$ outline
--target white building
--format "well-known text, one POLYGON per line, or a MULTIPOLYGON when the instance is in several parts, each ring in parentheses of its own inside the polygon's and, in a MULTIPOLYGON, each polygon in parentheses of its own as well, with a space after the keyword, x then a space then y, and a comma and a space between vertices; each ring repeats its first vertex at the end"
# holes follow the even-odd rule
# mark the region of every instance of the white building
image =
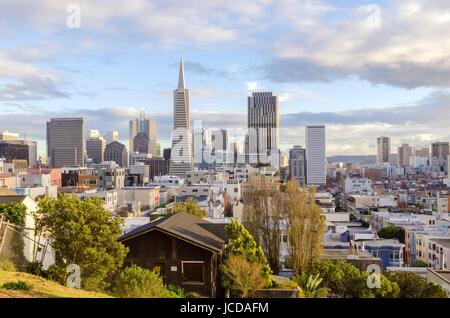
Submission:
POLYGON ((365 192, 371 192, 373 189, 372 179, 362 178, 352 178, 348 176, 347 177, 344 182, 344 191, 347 195, 348 193, 365 192))
POLYGON ((306 126, 306 163, 307 167, 306 171, 307 181, 307 185, 326 185, 326 160, 325 153, 326 155, 325 134, 325 126, 306 126))

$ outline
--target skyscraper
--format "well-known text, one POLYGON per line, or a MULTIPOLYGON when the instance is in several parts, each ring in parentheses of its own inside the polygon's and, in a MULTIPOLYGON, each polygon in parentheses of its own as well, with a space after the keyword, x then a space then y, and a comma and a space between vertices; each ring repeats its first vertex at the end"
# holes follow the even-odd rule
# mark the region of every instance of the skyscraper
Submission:
POLYGON ((84 166, 84 125, 83 118, 52 118, 47 124, 47 156, 49 159, 49 164, 53 167, 76 166, 84 166))
POLYGON ((275 95, 271 92, 253 92, 251 96, 248 97, 248 159, 250 163, 268 163, 265 156, 276 155, 271 159, 278 159, 276 162, 270 162, 274 167, 279 168, 279 112, 278 96, 275 95))
POLYGON ((28 145, 28 161, 29 167, 34 167, 37 163, 37 142, 35 141, 30 140, 25 137, 24 139, 20 139, 20 138, 19 134, 6 131, 2 131, 4 132, 0 132, 0 141, 6 142, 12 144, 28 145))
POLYGON ((157 130, 156 121, 153 119, 147 119, 144 113, 141 113, 140 118, 129 121, 129 148, 130 152, 143 152, 138 150, 138 148, 142 150, 143 148, 148 149, 145 151, 151 154, 155 157, 157 156, 157 130), (139 140, 139 144, 135 144, 135 139, 138 134, 140 134, 139 140), (148 140, 146 142, 144 136, 147 136, 148 140), (146 147, 142 143, 143 142, 147 143, 146 147))
POLYGON ((307 167, 306 171, 307 181, 307 185, 326 185, 326 156, 325 133, 325 126, 306 126, 306 163, 307 167))
POLYGON ((389 161, 391 150, 391 146, 390 137, 387 137, 383 136, 378 138, 377 139, 377 163, 389 163, 389 161))
POLYGON ((105 161, 113 161, 117 164, 122 168, 127 168, 128 166, 128 152, 125 145, 119 142, 115 141, 111 143, 107 145, 106 145, 104 157, 105 161))
POLYGON ((446 160, 450 153, 449 148, 449 142, 434 142, 436 143, 432 143, 432 158, 438 158, 446 160))
POLYGON ((106 144, 108 144, 114 141, 119 141, 119 135, 118 131, 110 131, 103 137, 106 141, 106 144))
POLYGON ((94 163, 100 163, 105 160, 104 159, 104 153, 106 145, 106 140, 102 137, 100 136, 99 132, 95 130, 91 130, 90 133, 89 137, 86 141, 86 150, 88 158, 92 159, 93 164, 94 163))
POLYGON ((305 185, 306 169, 306 150, 301 146, 295 146, 289 150, 289 158, 288 162, 289 170, 289 179, 296 181, 300 185, 305 185))
POLYGON ((403 144, 399 146, 398 147, 398 165, 404 167, 406 167, 410 165, 409 160, 410 162, 410 158, 413 154, 413 147, 412 147, 408 144, 403 144))
POLYGON ((190 126, 189 103, 189 90, 185 88, 183 60, 180 60, 178 84, 178 88, 174 90, 174 106, 173 110, 174 116, 172 138, 171 159, 170 163, 169 174, 181 177, 185 177, 186 173, 190 172, 192 168, 192 152, 190 126))

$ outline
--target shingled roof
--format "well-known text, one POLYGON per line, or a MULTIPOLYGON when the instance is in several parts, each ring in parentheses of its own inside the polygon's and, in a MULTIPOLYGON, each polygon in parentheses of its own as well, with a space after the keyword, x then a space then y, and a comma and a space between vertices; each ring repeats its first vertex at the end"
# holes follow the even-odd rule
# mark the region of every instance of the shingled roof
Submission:
POLYGON ((119 241, 125 241, 149 232, 153 230, 158 230, 174 236, 202 247, 217 252, 221 252, 225 243, 223 235, 224 231, 223 229, 224 225, 220 227, 199 217, 183 212, 179 212, 168 217, 158 219, 148 224, 139 227, 125 234, 119 238, 119 241))
POLYGON ((17 203, 23 202, 26 197, 27 196, 21 195, 0 195, 0 204, 4 204, 17 203))

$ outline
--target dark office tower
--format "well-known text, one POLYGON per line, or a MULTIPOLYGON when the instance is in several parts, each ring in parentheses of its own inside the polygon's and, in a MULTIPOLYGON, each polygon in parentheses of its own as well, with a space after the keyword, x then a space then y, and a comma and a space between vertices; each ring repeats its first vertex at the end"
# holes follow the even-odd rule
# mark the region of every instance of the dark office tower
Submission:
POLYGON ((295 146, 289 150, 289 179, 296 181, 300 185, 304 185, 306 180, 306 149, 300 146, 295 146))
POLYGON ((167 160, 170 160, 171 154, 171 148, 166 148, 164 149, 163 150, 163 158, 167 160))
POLYGON ((432 158, 438 158, 446 160, 450 153, 449 152, 449 142, 434 142, 436 143, 432 143, 432 158))
POLYGON ((84 127, 83 118, 52 118, 47 124, 47 155, 49 159, 49 164, 53 167, 76 166, 84 166, 84 127))
POLYGON ((19 144, 11 142, 0 141, 0 158, 4 158, 8 160, 26 160, 27 164, 29 164, 29 149, 28 145, 23 144, 19 144))
MULTIPOLYGON (((133 141, 133 150, 134 152, 143 153, 151 153, 149 147, 150 140, 146 133, 139 132, 134 138, 133 141)), ((152 154, 152 156, 156 156, 156 150, 154 151, 155 155, 152 154)))
POLYGON ((105 151, 105 156, 104 154, 105 161, 112 161, 116 162, 119 166, 123 168, 127 168, 128 166, 128 152, 125 145, 119 142, 115 141, 106 146, 105 151))
POLYGON ((184 73, 183 61, 180 60, 178 87, 173 93, 174 97, 173 120, 172 145, 170 165, 170 175, 173 175, 181 177, 185 177, 192 169, 192 152, 190 126, 189 101, 189 90, 185 88, 184 73))
POLYGON ((144 160, 144 164, 149 166, 149 177, 152 181, 154 177, 157 176, 167 175, 169 173, 169 169, 170 159, 158 158, 152 158, 144 160))
POLYGON ((279 153, 278 144, 279 146, 279 114, 278 97, 271 92, 255 92, 250 96, 248 98, 248 127, 249 131, 248 144, 248 158, 251 163, 258 163, 266 160, 261 160, 261 156, 267 157, 267 155, 279 153))

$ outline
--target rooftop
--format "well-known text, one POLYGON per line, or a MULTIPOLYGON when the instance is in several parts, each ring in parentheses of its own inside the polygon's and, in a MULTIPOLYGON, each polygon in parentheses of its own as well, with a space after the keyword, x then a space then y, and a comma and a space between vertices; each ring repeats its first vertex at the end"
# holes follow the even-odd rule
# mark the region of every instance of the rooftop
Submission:
POLYGON ((226 236, 224 228, 224 224, 215 224, 198 217, 183 212, 179 212, 167 217, 160 218, 152 222, 139 227, 127 233, 119 238, 120 241, 125 241, 146 233, 156 229, 197 245, 216 252, 221 252, 226 240, 226 236))

